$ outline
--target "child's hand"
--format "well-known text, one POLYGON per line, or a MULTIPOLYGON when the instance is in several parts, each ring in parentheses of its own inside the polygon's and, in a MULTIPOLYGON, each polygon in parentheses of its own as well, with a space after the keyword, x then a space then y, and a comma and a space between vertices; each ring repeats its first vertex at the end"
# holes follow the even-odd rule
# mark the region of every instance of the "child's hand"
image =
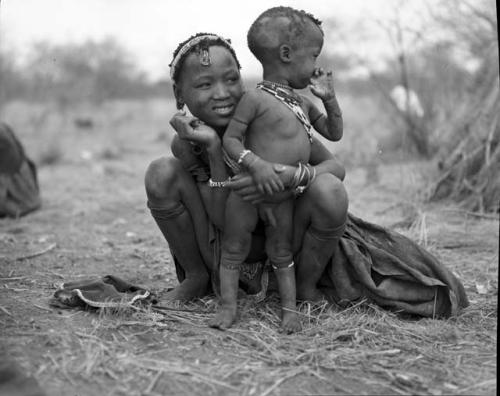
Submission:
POLYGON ((255 182, 260 193, 270 195, 283 191, 284 187, 283 183, 278 175, 275 170, 274 165, 260 158, 256 158, 249 166, 249 170, 255 182))
POLYGON ((332 71, 324 72, 323 68, 317 68, 314 72, 314 74, 310 81, 311 81, 310 88, 312 93, 316 96, 325 101, 329 100, 335 97, 333 78, 332 71))

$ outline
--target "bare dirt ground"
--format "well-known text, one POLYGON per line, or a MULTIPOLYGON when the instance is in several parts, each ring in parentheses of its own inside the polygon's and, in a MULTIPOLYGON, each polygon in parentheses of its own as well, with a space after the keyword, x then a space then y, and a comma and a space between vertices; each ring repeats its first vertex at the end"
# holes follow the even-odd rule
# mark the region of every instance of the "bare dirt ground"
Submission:
POLYGON ((352 214, 388 227, 398 223, 398 230, 423 244, 463 281, 472 304, 457 317, 444 320, 402 318, 363 301, 345 310, 335 307, 302 307, 304 331, 287 337, 278 333, 278 307, 273 297, 258 305, 242 300, 243 315, 234 329, 224 332, 208 328, 206 323, 216 308, 212 297, 189 305, 198 312, 173 312, 166 315, 125 311, 117 313, 54 309, 47 303, 59 283, 112 273, 158 292, 177 283, 168 248, 145 205, 143 175, 149 161, 167 152, 170 137, 166 119, 145 107, 121 107, 101 110, 106 117, 95 116, 94 129, 78 130, 69 121, 54 121, 33 112, 30 119, 15 108, 7 115, 29 152, 38 161, 53 162, 38 169, 43 198, 43 209, 17 220, 0 219, 0 350, 3 356, 16 362, 50 395, 236 395, 363 394, 481 394, 496 395, 496 370, 499 219, 467 213, 451 203, 423 204, 421 199, 427 183, 423 175, 430 166, 422 163, 379 165, 379 182, 367 183, 367 168, 350 168, 346 180, 352 214))

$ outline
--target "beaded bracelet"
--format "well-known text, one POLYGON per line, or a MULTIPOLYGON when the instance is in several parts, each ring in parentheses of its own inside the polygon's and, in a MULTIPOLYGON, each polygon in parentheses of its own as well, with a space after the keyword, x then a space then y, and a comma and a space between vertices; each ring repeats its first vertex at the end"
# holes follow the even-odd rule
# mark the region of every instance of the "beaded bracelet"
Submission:
POLYGON ((246 149, 241 152, 237 161, 238 164, 242 164, 243 160, 245 157, 247 155, 251 153, 251 150, 248 150, 246 149))
POLYGON ((316 167, 309 165, 304 165, 299 163, 297 168, 292 179, 292 185, 291 183, 292 188, 295 188, 295 195, 297 196, 302 194, 312 183, 316 177, 316 167))
POLYGON ((226 186, 230 181, 230 179, 229 178, 223 181, 213 181, 210 177, 208 181, 208 186, 211 188, 222 188, 226 186))
POLYGON ((293 261, 289 264, 281 267, 279 266, 277 266, 273 264, 271 264, 273 270, 278 270, 292 268, 294 266, 294 262, 293 261))

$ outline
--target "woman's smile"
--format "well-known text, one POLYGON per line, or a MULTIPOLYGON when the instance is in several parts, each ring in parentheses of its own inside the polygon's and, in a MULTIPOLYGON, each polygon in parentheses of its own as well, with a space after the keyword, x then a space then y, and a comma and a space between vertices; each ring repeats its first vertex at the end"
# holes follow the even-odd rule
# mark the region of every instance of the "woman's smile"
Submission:
POLYGON ((235 106, 234 104, 226 104, 222 105, 217 105, 213 107, 214 112, 222 116, 232 116, 233 112, 234 112, 235 106))

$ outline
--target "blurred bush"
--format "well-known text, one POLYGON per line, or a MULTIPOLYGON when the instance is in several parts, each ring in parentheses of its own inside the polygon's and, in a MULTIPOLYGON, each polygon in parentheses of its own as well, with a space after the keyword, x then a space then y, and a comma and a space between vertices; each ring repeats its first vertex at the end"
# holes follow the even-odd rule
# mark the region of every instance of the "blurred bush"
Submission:
POLYGON ((54 101, 63 109, 72 104, 80 102, 86 102, 98 104, 108 100, 119 99, 139 99, 147 97, 172 97, 171 82, 163 81, 148 82, 145 74, 139 70, 130 54, 114 39, 107 39, 103 41, 90 41, 80 44, 52 44, 45 42, 39 42, 34 45, 26 62, 21 65, 15 63, 15 53, 3 50, 0 54, 0 103, 16 100, 35 101, 39 102, 54 101))

